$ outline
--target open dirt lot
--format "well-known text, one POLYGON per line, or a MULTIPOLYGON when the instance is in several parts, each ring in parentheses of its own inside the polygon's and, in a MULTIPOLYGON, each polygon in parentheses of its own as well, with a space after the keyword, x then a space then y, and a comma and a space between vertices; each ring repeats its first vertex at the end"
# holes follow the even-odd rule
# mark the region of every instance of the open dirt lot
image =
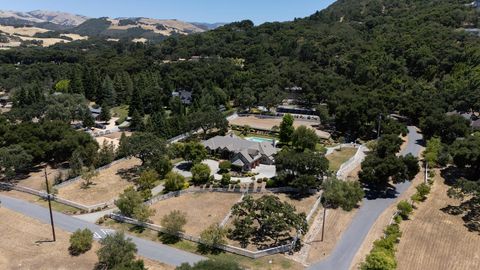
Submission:
MULTIPOLYGON (((2 233, 2 241, 0 241, 0 269, 13 269, 57 270, 69 270, 73 269, 78 270, 91 270, 98 260, 95 251, 99 249, 99 244, 95 242, 91 250, 86 253, 79 256, 72 256, 68 254, 69 238, 70 234, 58 229, 56 231, 57 240, 55 243, 49 242, 41 242, 50 240, 51 232, 50 226, 20 214, 4 208, 0 208, 0 230, 2 233)), ((147 268, 153 270, 170 270, 175 268, 153 261, 144 259, 147 268)))
POLYGON ((158 202, 152 205, 152 209, 156 209, 156 213, 152 218, 155 224, 160 225, 162 217, 174 210, 179 210, 187 214, 187 223, 184 228, 186 233, 192 235, 199 236, 202 231, 212 224, 221 222, 228 213, 233 205, 238 202, 241 196, 240 194, 210 193, 195 193, 193 194, 186 194, 181 196, 158 202))
MULTIPOLYGON (((282 118, 260 118, 256 116, 242 116, 228 121, 232 125, 243 126, 247 125, 253 128, 261 129, 266 130, 271 130, 275 126, 279 127, 282 121, 282 118)), ((318 136, 322 138, 329 138, 330 134, 324 131, 319 130, 314 126, 319 124, 313 121, 308 121, 297 119, 295 119, 294 124, 295 129, 301 125, 309 127, 315 130, 318 136)))
POLYGON ((397 249, 398 270, 433 269, 441 270, 454 269, 462 270, 473 269, 480 269, 480 236, 478 233, 470 232, 464 227, 461 217, 444 213, 441 209, 449 205, 458 205, 458 201, 450 198, 447 195, 448 186, 444 185, 442 177, 436 177, 431 193, 426 201, 418 205, 413 215, 412 220, 403 222, 401 228, 403 234, 397 249))
POLYGON ((58 196, 81 204, 92 205, 107 202, 114 199, 128 187, 133 185, 133 183, 129 182, 125 179, 124 180, 118 172, 121 169, 130 169, 141 164, 140 159, 132 158, 117 163, 106 169, 101 171, 97 177, 93 181, 93 185, 86 189, 82 189, 83 180, 77 181, 71 184, 58 189, 58 196))

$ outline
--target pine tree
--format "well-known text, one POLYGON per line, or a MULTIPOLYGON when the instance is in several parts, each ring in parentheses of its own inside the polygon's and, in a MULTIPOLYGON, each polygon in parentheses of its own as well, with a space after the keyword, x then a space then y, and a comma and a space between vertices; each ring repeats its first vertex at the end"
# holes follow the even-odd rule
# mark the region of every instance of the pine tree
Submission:
POLYGON ((97 103, 110 105, 111 106, 115 104, 115 91, 113 83, 109 75, 106 75, 102 83, 102 86, 99 93, 97 95, 97 103))
POLYGON ((111 119, 110 106, 109 108, 108 104, 104 104, 102 107, 101 113, 100 113, 99 117, 101 121, 107 122, 111 119))
POLYGON ((82 80, 82 74, 83 72, 79 69, 74 69, 73 73, 71 77, 70 84, 70 92, 73 93, 78 94, 82 94, 82 96, 85 92, 84 87, 82 80))
POLYGON ((136 131, 140 131, 144 130, 144 120, 143 118, 137 110, 133 111, 131 122, 130 126, 131 130, 136 131))
POLYGON ((130 105, 129 110, 129 116, 132 116, 133 118, 133 113, 136 111, 140 116, 144 115, 143 104, 143 93, 142 93, 140 88, 136 87, 133 88, 133 93, 132 93, 130 105))
POLYGON ((99 74, 98 73, 93 67, 85 72, 84 73, 84 81, 83 81, 85 97, 89 100, 94 101, 92 100, 96 100, 97 94, 100 88, 99 74))

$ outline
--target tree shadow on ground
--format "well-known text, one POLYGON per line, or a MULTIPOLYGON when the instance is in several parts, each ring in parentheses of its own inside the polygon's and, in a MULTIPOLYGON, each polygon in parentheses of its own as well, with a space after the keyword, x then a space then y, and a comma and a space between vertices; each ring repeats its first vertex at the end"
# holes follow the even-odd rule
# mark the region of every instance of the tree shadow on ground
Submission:
POLYGON ((183 171, 190 171, 193 165, 191 162, 183 162, 185 163, 181 163, 176 166, 177 169, 183 171))
POLYGON ((386 199, 392 199, 396 198, 399 194, 399 192, 397 191, 395 186, 389 184, 389 185, 383 188, 379 188, 372 185, 363 185, 363 186, 365 193, 365 197, 367 200, 386 199))
POLYGON ((181 238, 175 235, 173 235, 165 233, 159 232, 158 235, 162 243, 167 244, 174 244, 178 243, 181 239, 181 238))
POLYGON ((143 226, 137 225, 132 226, 129 230, 129 232, 138 233, 140 234, 144 232, 145 231, 145 227, 143 226))
POLYGON ((131 168, 125 169, 119 169, 116 174, 117 175, 118 175, 123 179, 129 182, 131 182, 138 178, 141 171, 141 167, 142 166, 138 165, 131 168))

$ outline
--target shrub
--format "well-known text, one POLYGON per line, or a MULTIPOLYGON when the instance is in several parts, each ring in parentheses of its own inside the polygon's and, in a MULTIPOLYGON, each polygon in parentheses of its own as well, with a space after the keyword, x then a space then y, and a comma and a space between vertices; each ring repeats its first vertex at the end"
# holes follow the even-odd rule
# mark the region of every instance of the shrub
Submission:
POLYGON ((200 163, 195 165, 194 165, 191 170, 192 174, 192 182, 197 185, 206 184, 209 180, 211 171, 208 165, 200 163))
POLYGON ((407 220, 408 219, 410 214, 411 214, 413 210, 413 206, 408 202, 404 200, 400 202, 399 202, 397 206, 398 212, 399 210, 399 215, 401 216, 403 220, 407 220))
POLYGON ((268 181, 267 179, 266 186, 267 188, 271 188, 276 186, 276 184, 275 180, 271 179, 269 179, 268 181))
POLYGON ((91 249, 93 241, 93 234, 89 229, 85 229, 81 230, 79 229, 73 233, 70 238, 70 244, 69 251, 71 255, 77 256, 86 252, 91 249))
POLYGON ((171 172, 167 174, 164 186, 165 186, 165 190, 168 192, 172 191, 176 191, 180 190, 185 187, 186 182, 185 178, 181 175, 177 173, 173 172, 171 172))
POLYGON ((427 196, 430 192, 431 188, 430 186, 424 183, 422 183, 416 187, 417 193, 421 201, 424 201, 427 197, 427 196))
POLYGON ((230 183, 231 179, 231 175, 228 173, 222 175, 221 182, 220 182, 222 186, 228 186, 230 183))
POLYGON ((231 168, 231 164, 232 165, 230 161, 223 161, 219 163, 219 165, 220 173, 224 173, 228 172, 231 168))
POLYGON ((226 235, 226 231, 220 225, 216 223, 211 225, 207 228, 200 234, 200 238, 202 242, 201 246, 200 246, 202 251, 206 252, 215 250, 215 246, 220 245, 226 244, 226 240, 225 239, 226 235))
POLYGON ((165 233, 169 235, 164 235, 163 241, 171 243, 179 240, 177 233, 185 231, 183 229, 184 226, 187 222, 187 214, 178 210, 173 210, 168 214, 162 217, 161 222, 162 228, 163 226, 166 231, 167 232, 165 233))
POLYGON ((397 265, 397 263, 394 256, 391 255, 381 251, 377 251, 369 254, 366 259, 366 262, 362 263, 361 267, 359 268, 362 270, 392 270, 396 269, 397 265))

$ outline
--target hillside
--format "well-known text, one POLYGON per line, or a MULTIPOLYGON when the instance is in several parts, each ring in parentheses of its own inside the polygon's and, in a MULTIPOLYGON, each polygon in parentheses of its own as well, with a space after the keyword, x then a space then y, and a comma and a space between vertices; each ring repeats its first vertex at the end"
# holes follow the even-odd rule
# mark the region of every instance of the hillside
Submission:
POLYGON ((134 18, 89 18, 85 16, 62 12, 45 11, 39 10, 29 12, 3 11, 0 10, 0 36, 2 40, 0 43, 0 48, 5 48, 16 47, 22 45, 38 45, 49 46, 61 42, 66 42, 79 39, 84 39, 91 37, 113 40, 124 39, 131 40, 152 41, 154 42, 162 40, 166 37, 174 35, 186 35, 194 33, 199 33, 216 28, 222 25, 221 23, 210 24, 206 23, 190 23, 172 19, 134 18), (36 39, 29 39, 37 33, 43 33, 36 39), (11 26, 15 28, 15 31, 10 31, 11 26), (74 38, 79 36, 83 38, 74 38))
MULTIPOLYGON (((478 11, 469 5, 469 1, 445 0, 426 1, 416 0, 342 0, 309 17, 285 23, 266 23, 257 27, 250 21, 235 22, 208 32, 192 35, 172 35, 167 37, 141 27, 151 23, 141 18, 112 20, 107 18, 91 19, 76 27, 78 33, 99 36, 119 35, 117 31, 129 34, 119 37, 131 39, 135 36, 158 35, 164 41, 135 48, 110 44, 77 44, 34 52, 26 50, 3 56, 7 63, 27 62, 35 64, 23 67, 25 72, 10 71, 0 82, 8 88, 18 85, 29 78, 42 63, 54 60, 62 63, 61 72, 51 71, 45 81, 55 82, 74 73, 80 74, 94 68, 100 77, 120 77, 125 73, 139 80, 148 77, 154 84, 149 89, 163 89, 165 95, 177 88, 193 89, 195 97, 202 96, 202 91, 218 87, 240 106, 270 105, 279 99, 287 87, 298 86, 302 88, 301 99, 310 106, 323 103, 328 105, 328 111, 322 110, 324 122, 348 138, 374 137, 379 117, 395 113, 408 117, 413 124, 418 124, 427 116, 454 110, 463 111, 480 111, 480 96, 478 92, 480 63, 480 43, 478 37, 461 30, 467 27, 476 27, 478 23, 478 11), (191 58, 204 55, 207 63, 190 61, 184 62, 171 60, 191 58)), ((396 128, 391 121, 384 121, 382 129, 396 128)), ((150 101, 145 100, 145 107, 151 108, 150 101)))

